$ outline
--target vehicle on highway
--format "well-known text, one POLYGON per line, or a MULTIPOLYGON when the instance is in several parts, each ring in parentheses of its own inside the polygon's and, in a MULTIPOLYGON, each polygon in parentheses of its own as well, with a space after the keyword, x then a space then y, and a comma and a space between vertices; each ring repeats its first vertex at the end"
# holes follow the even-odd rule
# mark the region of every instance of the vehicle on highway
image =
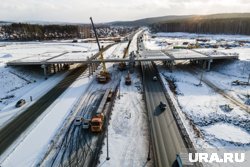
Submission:
POLYGON ((76 126, 80 126, 82 124, 83 118, 80 116, 76 116, 74 122, 75 127, 76 126))
POLYGON ((179 154, 176 154, 176 160, 178 164, 179 167, 180 167, 184 166, 182 165, 182 161, 179 154))
POLYGON ((159 106, 162 111, 166 109, 166 104, 162 102, 160 102, 159 106))
POLYGON ((99 113, 101 114, 98 114, 92 117, 91 122, 91 131, 94 132, 101 132, 103 129, 104 118, 104 114, 103 113, 99 113))
POLYGON ((89 129, 90 125, 90 121, 92 120, 89 119, 83 119, 82 124, 82 128, 85 129, 89 129))
POLYGON ((153 81, 157 81, 157 76, 153 76, 153 81))
POLYGON ((21 99, 16 103, 15 107, 17 108, 22 106, 27 102, 23 99, 21 99))

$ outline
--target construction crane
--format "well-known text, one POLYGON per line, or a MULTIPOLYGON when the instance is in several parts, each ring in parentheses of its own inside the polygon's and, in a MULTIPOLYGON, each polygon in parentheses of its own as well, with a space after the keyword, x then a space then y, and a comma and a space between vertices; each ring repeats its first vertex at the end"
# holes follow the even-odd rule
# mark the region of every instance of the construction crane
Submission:
MULTIPOLYGON (((118 65, 118 69, 121 71, 126 70, 126 63, 124 62, 120 62, 118 65)), ((127 56, 129 47, 131 42, 131 39, 130 39, 127 46, 124 50, 123 59, 127 56)))
POLYGON ((103 54, 103 45, 101 48, 99 41, 96 29, 92 19, 92 17, 90 17, 91 22, 92 26, 95 36, 99 51, 100 51, 100 58, 102 65, 102 69, 98 75, 97 73, 97 81, 100 83, 107 83, 110 79, 110 74, 107 70, 106 65, 104 61, 103 54))

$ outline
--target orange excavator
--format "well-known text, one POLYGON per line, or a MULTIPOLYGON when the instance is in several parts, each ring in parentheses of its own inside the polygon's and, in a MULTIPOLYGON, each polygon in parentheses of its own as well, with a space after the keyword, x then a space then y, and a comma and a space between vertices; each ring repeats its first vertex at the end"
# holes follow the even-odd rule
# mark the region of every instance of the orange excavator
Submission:
POLYGON ((106 65, 104 61, 103 54, 103 47, 101 48, 98 37, 96 29, 92 19, 92 17, 90 17, 91 22, 93 29, 95 35, 96 41, 98 45, 99 50, 101 54, 100 53, 100 58, 102 65, 102 69, 99 74, 97 74, 96 78, 99 83, 106 83, 111 79, 110 74, 107 70, 106 67, 106 65))

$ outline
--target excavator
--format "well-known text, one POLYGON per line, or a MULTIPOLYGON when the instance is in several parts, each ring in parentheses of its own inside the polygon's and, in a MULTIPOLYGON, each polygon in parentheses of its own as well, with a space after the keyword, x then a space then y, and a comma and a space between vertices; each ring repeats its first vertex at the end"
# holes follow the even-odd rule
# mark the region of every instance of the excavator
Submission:
MULTIPOLYGON (((118 68, 121 72, 122 71, 126 70, 126 63, 125 62, 121 62, 118 64, 118 68)), ((127 46, 124 50, 123 59, 127 56, 129 47, 131 42, 131 39, 130 39, 127 46)))
POLYGON ((98 45, 99 50, 101 54, 100 53, 100 58, 102 65, 102 69, 99 74, 97 74, 96 78, 99 83, 106 83, 111 79, 110 74, 107 70, 106 65, 104 61, 103 54, 103 45, 101 48, 99 41, 96 29, 92 19, 92 17, 90 17, 91 22, 93 30, 95 35, 96 41, 98 45))

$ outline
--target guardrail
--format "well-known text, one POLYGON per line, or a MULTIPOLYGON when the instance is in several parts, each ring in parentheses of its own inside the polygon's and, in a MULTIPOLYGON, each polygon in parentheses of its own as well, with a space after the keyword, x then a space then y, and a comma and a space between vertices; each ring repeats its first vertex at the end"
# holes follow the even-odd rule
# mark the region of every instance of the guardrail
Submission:
MULTIPOLYGON (((173 95, 172 98, 169 92, 171 90, 169 90, 165 87, 166 83, 168 85, 165 80, 164 76, 161 74, 160 73, 155 63, 153 63, 153 65, 157 72, 158 78, 160 78, 160 81, 163 87, 165 96, 171 109, 173 115, 178 126, 179 131, 180 131, 183 138, 186 144, 187 148, 192 150, 192 152, 196 152, 194 145, 190 138, 186 128, 185 127, 181 119, 177 110, 181 111, 176 101, 175 102, 173 95)), ((195 163, 194 165, 198 167, 202 167, 203 165, 200 163, 195 163)))

